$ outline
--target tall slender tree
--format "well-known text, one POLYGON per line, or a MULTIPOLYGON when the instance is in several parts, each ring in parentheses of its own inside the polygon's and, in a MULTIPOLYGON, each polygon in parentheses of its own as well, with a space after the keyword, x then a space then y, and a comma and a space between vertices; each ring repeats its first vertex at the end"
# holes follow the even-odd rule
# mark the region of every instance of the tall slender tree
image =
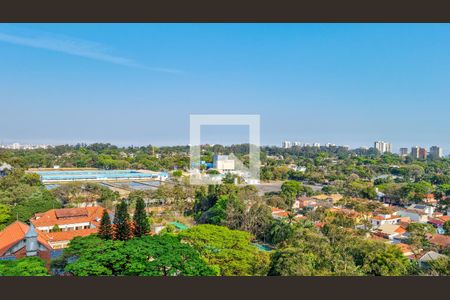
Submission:
POLYGON ((108 240, 113 239, 114 235, 113 228, 112 226, 110 217, 106 209, 104 209, 102 217, 100 223, 100 225, 98 233, 101 238, 105 240, 108 240))
POLYGON ((145 203, 141 196, 136 199, 136 204, 135 211, 133 216, 134 226, 134 236, 139 237, 143 236, 149 233, 150 231, 150 225, 145 208, 145 203))
POLYGON ((130 239, 132 234, 130 223, 130 217, 128 213, 128 206, 126 202, 122 200, 116 207, 116 209, 114 219, 114 238, 117 240, 122 240, 122 241, 130 239))

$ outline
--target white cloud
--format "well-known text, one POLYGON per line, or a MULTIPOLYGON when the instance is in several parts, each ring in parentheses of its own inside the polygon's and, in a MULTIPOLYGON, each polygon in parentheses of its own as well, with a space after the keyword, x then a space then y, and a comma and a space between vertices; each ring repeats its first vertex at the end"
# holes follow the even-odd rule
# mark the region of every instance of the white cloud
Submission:
POLYGON ((87 58, 125 66, 145 69, 153 71, 169 73, 181 73, 182 71, 174 69, 158 67, 150 67, 142 65, 131 59, 110 54, 108 50, 104 45, 97 43, 73 38, 66 36, 43 33, 28 35, 27 36, 23 35, 4 33, 0 32, 0 42, 2 42, 35 48, 44 49, 87 58))

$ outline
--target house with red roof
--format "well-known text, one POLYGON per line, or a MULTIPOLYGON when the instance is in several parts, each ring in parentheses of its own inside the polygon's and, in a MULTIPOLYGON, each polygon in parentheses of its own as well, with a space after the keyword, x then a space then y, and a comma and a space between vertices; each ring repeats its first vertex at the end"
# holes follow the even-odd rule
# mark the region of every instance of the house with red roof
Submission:
POLYGON ((370 220, 371 223, 374 228, 377 228, 383 225, 388 224, 395 225, 400 223, 401 219, 401 217, 394 213, 392 214, 378 214, 371 217, 370 220))
POLYGON ((394 240, 394 238, 397 238, 402 236, 406 233, 406 229, 405 229, 399 225, 393 224, 385 224, 380 226, 373 232, 375 236, 376 235, 390 240, 394 240))
POLYGON ((279 208, 271 207, 272 212, 272 216, 273 218, 278 220, 286 218, 289 216, 288 212, 284 210, 279 208))
POLYGON ((436 246, 441 250, 450 250, 450 236, 439 234, 431 234, 427 236, 429 243, 436 246))
POLYGON ((46 233, 51 232, 56 225, 62 232, 89 229, 98 227, 103 213, 104 208, 99 206, 91 206, 93 207, 74 208, 53 209, 43 213, 38 213, 29 221, 39 230, 46 233))
POLYGON ((49 260, 51 255, 51 247, 46 240, 45 236, 40 231, 35 229, 33 225, 29 226, 21 221, 16 221, 8 226, 0 232, 0 259, 16 259, 28 256, 38 256, 45 260, 49 260))
POLYGON ((43 236, 52 249, 58 249, 65 248, 73 238, 81 236, 87 236, 91 234, 97 233, 104 208, 99 206, 91 206, 93 207, 75 208, 52 209, 44 213, 36 214, 30 221, 43 236), (58 230, 53 229, 58 228, 58 230))
POLYGON ((51 258, 59 253, 58 250, 67 247, 69 243, 73 238, 87 236, 98 232, 98 229, 104 208, 97 206, 92 207, 53 209, 43 213, 37 213, 30 221, 30 225, 17 221, 7 226, 4 230, 0 231, 0 260, 11 260, 21 258, 27 256, 37 256, 49 262, 51 258))
POLYGON ((394 244, 402 253, 402 254, 408 258, 413 259, 415 258, 415 256, 414 252, 409 244, 401 243, 396 243, 398 244, 394 244))
POLYGON ((433 205, 437 204, 438 201, 435 198, 434 194, 429 193, 431 194, 426 194, 422 200, 424 203, 428 204, 433 205))

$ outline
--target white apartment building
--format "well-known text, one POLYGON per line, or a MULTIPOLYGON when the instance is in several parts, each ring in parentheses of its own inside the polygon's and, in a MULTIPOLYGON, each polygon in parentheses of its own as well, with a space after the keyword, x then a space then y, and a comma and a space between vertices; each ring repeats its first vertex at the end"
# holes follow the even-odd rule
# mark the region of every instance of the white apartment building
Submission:
POLYGON ((285 141, 281 144, 281 148, 282 147, 285 149, 291 148, 292 146, 292 142, 290 141, 285 141))
POLYGON ((374 148, 378 150, 381 154, 388 153, 392 153, 392 145, 393 144, 382 141, 378 141, 374 142, 374 148))

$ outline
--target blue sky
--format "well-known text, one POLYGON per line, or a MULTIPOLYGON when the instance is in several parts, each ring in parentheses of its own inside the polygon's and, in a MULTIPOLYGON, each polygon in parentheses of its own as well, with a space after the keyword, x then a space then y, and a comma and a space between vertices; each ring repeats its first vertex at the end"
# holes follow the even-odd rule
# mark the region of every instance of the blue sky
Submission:
MULTIPOLYGON (((448 134, 450 126, 450 25, 444 24, 0 24, 0 142, 44 143, 109 142, 122 145, 154 144, 159 145, 187 144, 189 139, 189 114, 259 114, 261 118, 261 139, 263 144, 280 144, 282 140, 344 144, 352 146, 371 146, 374 140, 392 141, 395 149, 416 144, 425 146, 438 145, 450 150, 448 134)), ((235 126, 230 128, 203 128, 204 143, 234 143, 247 142, 246 127, 235 126)))

